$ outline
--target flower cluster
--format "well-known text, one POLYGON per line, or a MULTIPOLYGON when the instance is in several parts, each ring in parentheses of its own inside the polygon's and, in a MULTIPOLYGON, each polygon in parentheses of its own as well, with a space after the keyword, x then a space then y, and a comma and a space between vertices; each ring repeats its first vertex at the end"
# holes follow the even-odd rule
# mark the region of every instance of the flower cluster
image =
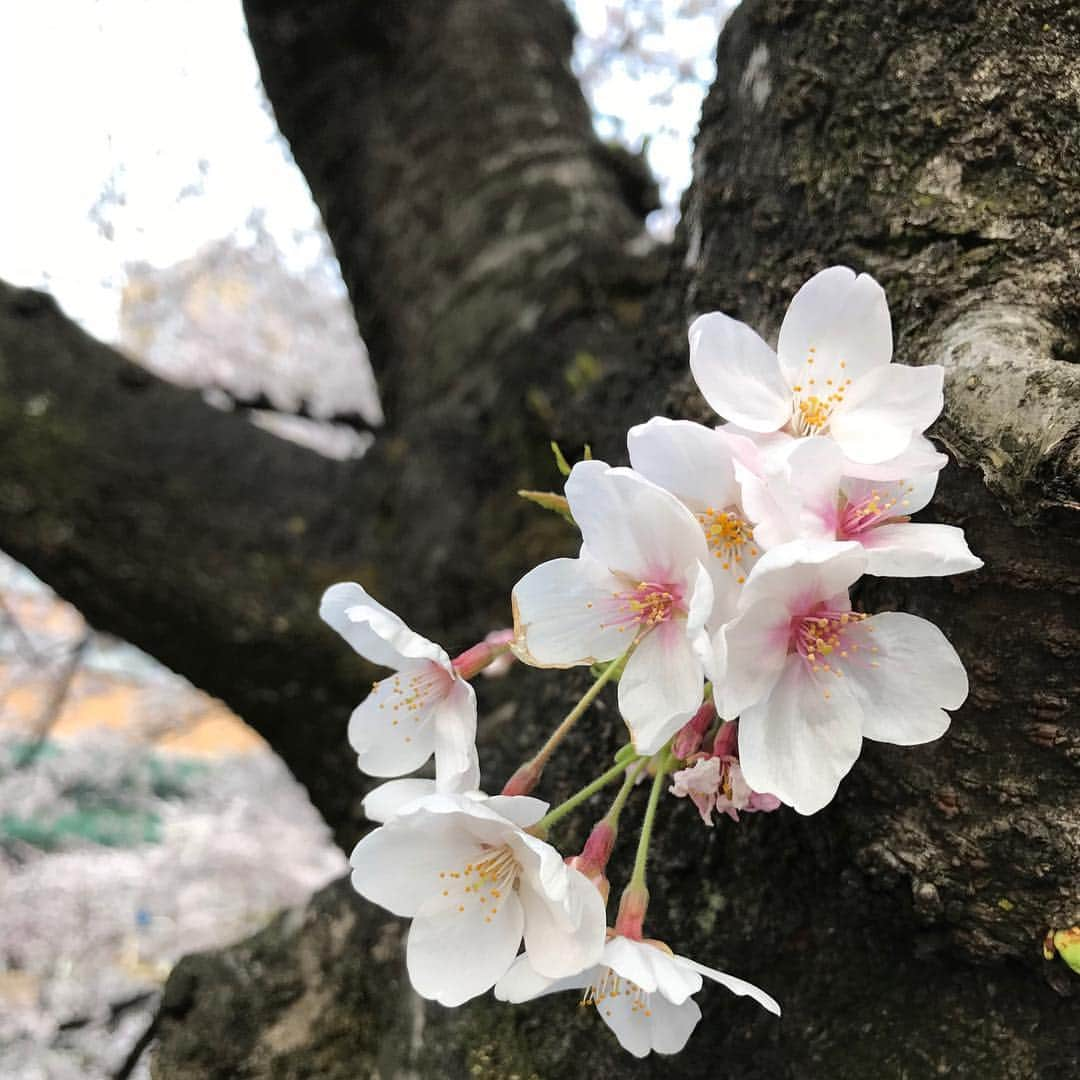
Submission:
POLYGON ((693 801, 704 824, 786 806, 809 815, 828 805, 868 739, 908 746, 940 738, 967 694, 967 675, 953 648, 933 624, 907 613, 858 611, 850 594, 860 576, 941 576, 979 568, 959 529, 909 520, 930 501, 944 460, 924 434, 942 408, 942 369, 893 365, 890 317, 882 288, 869 276, 833 266, 808 281, 789 305, 775 352, 750 328, 720 313, 705 314, 690 326, 690 367, 702 395, 726 422, 713 426, 657 417, 628 431, 629 468, 587 459, 566 470, 565 494, 535 498, 565 513, 581 532, 580 554, 547 562, 526 573, 512 590, 513 631, 497 631, 453 660, 352 583, 333 586, 323 598, 322 615, 363 657, 393 670, 352 714, 348 737, 363 772, 392 779, 367 796, 364 810, 380 825, 359 842, 352 856, 352 883, 363 896, 412 921, 407 948, 408 975, 419 994, 452 1006, 488 991, 511 1003, 574 987, 633 1055, 678 1052, 701 1017, 692 997, 708 978, 778 1014, 777 1002, 752 984, 694 962, 645 934, 647 853, 664 792, 693 801), (506 664, 511 657, 540 668, 599 667, 593 685, 495 797, 480 791, 474 675, 506 664), (617 702, 630 737, 611 767, 555 809, 531 795, 556 749, 608 682, 617 682, 617 702), (608 919, 608 867, 624 808, 645 780, 651 779, 632 872, 612 921, 608 919), (549 841, 550 828, 610 784, 618 790, 581 851, 565 859, 549 841), (434 779, 404 777, 434 757, 434 779))

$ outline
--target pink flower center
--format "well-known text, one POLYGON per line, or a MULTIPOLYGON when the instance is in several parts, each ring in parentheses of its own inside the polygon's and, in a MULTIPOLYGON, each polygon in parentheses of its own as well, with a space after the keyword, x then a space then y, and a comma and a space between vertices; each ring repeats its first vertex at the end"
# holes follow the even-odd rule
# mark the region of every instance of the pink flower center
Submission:
MULTIPOLYGON (((844 667, 855 661, 860 654, 877 653, 877 647, 870 644, 867 636, 873 628, 860 626, 868 616, 859 612, 829 610, 822 604, 810 614, 794 617, 790 624, 789 651, 802 657, 810 671, 815 673, 824 672, 840 677, 844 676, 844 667)), ((876 667, 876 661, 870 661, 876 667)), ((830 696, 826 689, 825 696, 830 696)))
POLYGON ((842 540, 857 539, 870 530, 888 521, 907 520, 903 510, 899 513, 894 512, 898 503, 903 507, 907 505, 908 500, 904 497, 912 491, 912 487, 908 487, 899 495, 894 495, 890 492, 874 489, 862 498, 854 501, 843 500, 839 511, 837 527, 837 539, 842 540))
MULTIPOLYGON (((401 720, 410 716, 418 723, 426 718, 431 704, 445 698, 453 682, 453 676, 437 663, 431 662, 417 668, 396 673, 387 680, 381 680, 372 685, 373 691, 382 686, 387 686, 388 695, 379 705, 380 710, 389 709, 393 715, 392 726, 397 727, 401 720)), ((405 742, 411 742, 411 736, 405 736, 405 742)))
POLYGON ((601 624, 601 628, 617 627, 622 631, 629 630, 642 633, 685 613, 682 590, 678 585, 641 581, 631 589, 613 593, 606 613, 606 621, 601 624))

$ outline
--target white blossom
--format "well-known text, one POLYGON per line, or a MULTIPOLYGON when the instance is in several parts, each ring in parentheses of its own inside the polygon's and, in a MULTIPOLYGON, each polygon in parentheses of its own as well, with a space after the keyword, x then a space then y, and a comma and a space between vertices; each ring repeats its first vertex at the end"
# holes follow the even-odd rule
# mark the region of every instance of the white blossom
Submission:
POLYGON ((746 513, 754 523, 755 537, 765 550, 795 539, 820 539, 858 542, 867 552, 867 573, 880 576, 943 576, 977 569, 983 564, 969 549, 962 529, 942 524, 909 522, 909 516, 927 506, 937 485, 937 472, 928 472, 908 480, 884 481, 843 476, 844 460, 837 446, 828 439, 807 438, 771 455, 759 473, 740 467, 739 480, 746 513))
POLYGON ((566 485, 566 499, 584 538, 580 557, 551 560, 529 572, 515 585, 512 597, 517 637, 514 651, 523 662, 541 667, 567 667, 613 660, 637 642, 618 683, 618 703, 639 753, 655 753, 700 706, 703 694, 703 660, 711 651, 705 627, 713 606, 713 587, 706 565, 709 558, 705 537, 697 520, 676 497, 627 468, 610 468, 601 461, 584 461, 574 466, 566 485))
POLYGON ((792 301, 781 327, 776 353, 747 325, 718 312, 697 318, 689 330, 691 371, 702 393, 716 412, 741 428, 760 435, 783 433, 797 437, 829 435, 850 461, 873 467, 904 454, 940 413, 943 403, 943 370, 939 365, 911 366, 892 364, 892 331, 884 292, 872 277, 838 266, 821 271, 802 286, 792 301))
POLYGON ((827 805, 858 756, 863 738, 909 746, 940 738, 950 723, 945 709, 957 709, 967 697, 968 681, 961 661, 940 630, 926 620, 896 611, 869 616, 851 611, 847 589, 866 570, 867 554, 854 542, 794 541, 767 552, 754 568, 741 595, 739 614, 715 636, 716 654, 724 676, 718 682, 718 710, 726 717, 740 716, 738 750, 744 777, 754 790, 771 792, 802 814, 811 814, 827 805))
POLYGON ((361 895, 398 915, 412 918, 407 947, 407 967, 412 984, 419 994, 451 1007, 489 990, 512 964, 523 939, 536 967, 549 977, 560 978, 597 963, 604 943, 605 907, 597 889, 579 871, 569 868, 554 848, 526 831, 547 810, 547 804, 528 796, 492 797, 435 794, 407 805, 358 843, 351 856, 353 886, 361 895))
POLYGON ((561 990, 585 990, 580 1003, 593 1007, 627 1051, 642 1059, 652 1052, 671 1055, 682 1050, 700 1019, 701 1011, 691 997, 703 987, 702 975, 716 981, 738 996, 750 996, 768 1011, 780 1016, 780 1007, 772 997, 750 983, 675 954, 663 943, 611 934, 605 944, 600 963, 570 977, 556 980, 538 973, 529 952, 520 957, 494 987, 497 999, 519 1004, 561 990))
POLYGON ((742 506, 740 489, 735 473, 760 466, 762 455, 749 438, 687 421, 656 417, 629 430, 627 442, 632 468, 652 482, 676 495, 692 511, 704 534, 709 553, 707 563, 714 589, 713 623, 722 623, 733 615, 739 591, 761 551, 742 506))
POLYGON ((412 631, 399 617, 381 605, 356 583, 340 583, 326 590, 320 606, 320 616, 360 654, 371 662, 395 670, 393 675, 375 683, 368 697, 351 713, 348 729, 348 740, 357 754, 360 769, 373 776, 390 777, 412 772, 435 754, 438 789, 453 793, 478 788, 479 769, 475 743, 477 715, 475 694, 470 684, 458 674, 445 650, 412 631))

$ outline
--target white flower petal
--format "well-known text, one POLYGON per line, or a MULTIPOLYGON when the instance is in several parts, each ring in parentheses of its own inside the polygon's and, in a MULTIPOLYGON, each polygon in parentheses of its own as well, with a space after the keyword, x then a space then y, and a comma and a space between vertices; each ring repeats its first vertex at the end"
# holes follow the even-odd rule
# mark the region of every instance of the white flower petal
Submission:
POLYGON ((613 593, 623 588, 623 583, 584 551, 579 559, 562 558, 543 563, 525 575, 514 587, 512 594, 516 636, 515 653, 526 663, 540 667, 567 667, 610 660, 620 655, 630 642, 619 626, 603 626, 607 602, 613 593))
POLYGON ((885 524, 869 530, 859 538, 868 553, 867 573, 878 576, 899 577, 943 576, 977 570, 984 562, 971 552, 966 542, 963 530, 953 526, 925 523, 894 523, 885 524))
POLYGON ((708 404, 721 416, 752 432, 773 432, 789 421, 792 407, 792 395, 783 377, 777 356, 751 328, 721 313, 710 313, 696 319, 689 330, 691 372, 708 404))
POLYGON ((410 682, 414 677, 424 683, 431 677, 449 681, 450 677, 436 664, 426 663, 419 667, 408 668, 377 683, 368 696, 351 714, 348 726, 348 741, 357 754, 359 767, 364 772, 377 777, 399 776, 413 771, 425 763, 433 752, 435 743, 433 716, 435 707, 441 704, 441 695, 433 694, 414 705, 406 704, 410 682))
POLYGON ((692 643, 696 640, 714 615, 714 599, 715 595, 713 581, 706 567, 699 563, 690 571, 691 589, 688 599, 686 620, 683 626, 683 633, 692 643))
POLYGON ((701 976, 691 968, 677 962, 677 958, 664 950, 642 942, 641 946, 645 951, 646 961, 654 971, 658 994, 674 1004, 680 1004, 699 991, 702 985, 701 976))
POLYGON ((675 1004, 656 994, 650 1000, 648 1006, 650 1014, 647 1018, 652 1049, 658 1053, 668 1055, 680 1052, 685 1046, 701 1018, 701 1011, 697 1004, 689 999, 679 1004, 675 1004))
POLYGON ((704 674, 701 661, 687 639, 683 625, 674 620, 658 626, 644 637, 628 660, 618 685, 618 700, 620 711, 629 729, 638 754, 654 754, 690 718, 700 705, 703 697, 704 674))
POLYGON ((770 456, 765 470, 759 476, 737 466, 744 508, 754 527, 754 538, 761 548, 768 550, 798 538, 835 540, 843 456, 834 442, 823 437, 809 437, 794 442, 770 456))
POLYGON ((531 796, 498 796, 488 797, 484 803, 487 807, 513 823, 523 828, 531 826, 547 813, 550 803, 531 796))
POLYGON ((437 897, 426 902, 416 914, 409 932, 406 954, 408 973, 414 989, 423 997, 433 999, 446 1006, 456 1006, 487 991, 505 974, 516 957, 521 940, 525 914, 516 894, 512 892, 500 899, 496 909, 490 904, 480 904, 476 898, 460 901, 457 896, 437 897))
POLYGON ((690 421, 655 417, 646 423, 630 428, 627 441, 631 467, 650 481, 675 494, 693 509, 711 506, 721 509, 735 503, 738 495, 734 474, 731 442, 721 432, 690 421))
POLYGON ((353 886, 359 894, 397 915, 412 916, 427 899, 439 894, 443 887, 439 874, 458 869, 475 860, 483 845, 470 835, 440 827, 438 821, 425 828, 412 828, 400 818, 395 818, 391 823, 376 829, 363 838, 355 847, 350 858, 353 886))
POLYGON ((852 542, 832 542, 813 540, 797 540, 773 549, 762 556, 749 575, 740 603, 744 610, 763 599, 776 600, 786 605, 793 614, 804 614, 808 603, 821 602, 845 592, 865 570, 867 557, 859 544, 852 542))
POLYGON ((655 992, 658 986, 656 971, 646 950, 659 951, 653 946, 648 946, 641 942, 617 934, 606 942, 603 954, 603 963, 618 975, 635 984, 647 993, 655 992))
POLYGON ((612 1030, 622 1047, 637 1058, 645 1058, 652 1050, 652 1031, 647 1019, 639 1009, 631 991, 625 991, 617 995, 605 995, 604 999, 596 1001, 596 1009, 603 1022, 612 1030))
POLYGON ((718 712, 726 719, 735 719, 742 711, 765 698, 780 677, 788 650, 791 616, 785 604, 778 600, 766 598, 751 606, 724 627, 714 638, 716 656, 724 658, 723 670, 713 671, 714 699, 718 712))
POLYGON ((476 746, 477 710, 475 691, 467 681, 459 678, 455 680, 445 698, 433 709, 432 720, 437 787, 439 791, 454 794, 477 790, 480 782, 480 771, 476 746))
POLYGON ((806 372, 808 357, 814 357, 813 374, 823 380, 827 377, 856 379, 866 372, 889 363, 892 353, 891 323, 885 293, 879 284, 867 274, 856 274, 847 267, 834 266, 820 272, 806 282, 795 295, 782 323, 777 352, 788 382, 795 385, 806 372))
POLYGON ((516 856, 530 887, 539 890, 550 901, 561 903, 565 901, 569 892, 569 870, 563 858, 552 845, 524 831, 515 833, 512 843, 516 856))
POLYGON ((781 677, 766 700, 742 712, 739 729, 739 757, 745 779, 754 790, 772 793, 802 814, 812 814, 823 808, 833 798, 841 780, 855 763, 861 748, 862 710, 846 678, 838 678, 827 673, 815 677, 799 655, 788 656, 781 677))
POLYGON ((330 587, 323 595, 320 605, 320 616, 349 643, 356 652, 373 663, 397 669, 403 668, 418 660, 431 660, 450 671, 450 659, 442 648, 412 631, 399 617, 377 602, 360 585, 353 583, 341 583, 330 587))
POLYGON ((719 983, 738 996, 749 996, 768 1011, 777 1016, 781 1015, 781 1008, 777 1001, 758 987, 747 981, 701 964, 687 957, 676 956, 675 961, 686 965, 699 974, 719 983))
POLYGON ((525 1002, 563 990, 587 988, 600 974, 602 969, 595 966, 573 975, 559 979, 552 979, 539 974, 530 962, 529 953, 520 954, 506 974, 499 979, 494 988, 494 996, 498 1000, 516 1004, 525 1002))
POLYGON ((600 959, 604 946, 606 923, 605 905, 596 887, 579 871, 567 868, 567 895, 561 903, 552 902, 537 889, 520 888, 519 897, 525 913, 524 934, 526 950, 536 971, 549 978, 566 978, 595 965, 600 959))
POLYGON ((914 435, 908 447, 896 457, 876 464, 863 463, 846 460, 844 472, 849 477, 858 477, 878 481, 894 481, 939 472, 948 462, 947 456, 936 450, 933 443, 924 435, 914 435))
POLYGON ((626 575, 635 580, 682 584, 686 567, 707 558, 704 536, 696 518, 674 495, 627 468, 609 468, 605 463, 593 460, 580 462, 572 469, 565 488, 571 512, 580 529, 588 553, 610 571, 626 575))
POLYGON ((958 709, 967 697, 968 679, 962 663, 952 646, 938 628, 928 621, 906 613, 886 612, 867 619, 861 626, 874 631, 866 635, 878 651, 872 654, 875 667, 868 664, 850 665, 845 671, 863 707, 862 731, 866 738, 901 745, 915 745, 934 740, 942 735, 949 725, 949 717, 942 709, 958 709))
POLYGON ((908 448, 914 436, 923 432, 939 415, 943 406, 943 368, 938 365, 915 367, 890 364, 876 368, 855 381, 848 390, 843 402, 837 405, 830 418, 829 431, 847 458, 857 462, 875 464, 894 458, 908 448))
POLYGON ((374 788, 363 798, 362 803, 365 815, 368 819, 380 823, 385 823, 405 808, 435 792, 435 781, 430 779, 414 778, 405 778, 388 781, 374 788))

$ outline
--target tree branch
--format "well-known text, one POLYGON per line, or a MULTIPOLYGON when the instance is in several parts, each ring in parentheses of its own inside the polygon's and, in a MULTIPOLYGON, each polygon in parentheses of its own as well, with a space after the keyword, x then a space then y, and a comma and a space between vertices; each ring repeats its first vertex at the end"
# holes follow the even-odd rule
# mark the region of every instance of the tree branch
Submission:
POLYGON ((334 580, 363 573, 365 552, 372 550, 377 516, 353 512, 354 507, 378 507, 385 497, 390 474, 377 449, 363 462, 333 462, 264 433, 239 418, 207 407, 198 394, 160 382, 75 327, 45 295, 0 284, 0 453, 5 464, 0 486, 0 545, 78 605, 91 623, 132 641, 209 692, 222 697, 278 749, 331 823, 349 819, 358 781, 341 736, 347 704, 359 698, 366 672, 347 661, 315 616, 320 591, 334 580))

